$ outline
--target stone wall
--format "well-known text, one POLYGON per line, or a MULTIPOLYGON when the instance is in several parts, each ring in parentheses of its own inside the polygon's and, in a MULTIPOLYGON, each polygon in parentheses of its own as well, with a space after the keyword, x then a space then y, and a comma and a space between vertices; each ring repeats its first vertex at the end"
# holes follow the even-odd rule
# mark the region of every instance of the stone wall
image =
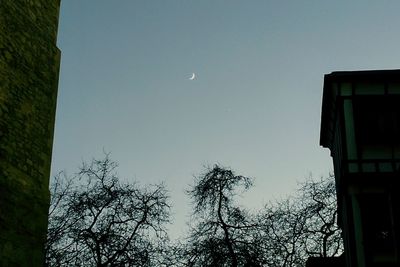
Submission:
POLYGON ((50 170, 57 92, 60 57, 60 52, 56 46, 56 42, 60 0, 0 0, 0 266, 43 266, 44 255, 43 250, 47 226, 47 217, 49 201, 49 192, 48 187, 50 170))

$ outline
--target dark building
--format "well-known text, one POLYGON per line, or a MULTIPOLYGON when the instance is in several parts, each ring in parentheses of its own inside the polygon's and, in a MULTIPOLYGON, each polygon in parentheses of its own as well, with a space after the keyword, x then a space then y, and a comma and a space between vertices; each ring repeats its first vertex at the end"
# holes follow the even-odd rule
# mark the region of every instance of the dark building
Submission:
POLYGON ((44 258, 44 245, 47 227, 47 217, 49 202, 49 192, 48 188, 50 171, 57 92, 60 57, 60 52, 56 44, 60 0, 0 0, 0 266, 43 266, 44 258))
POLYGON ((330 149, 333 160, 336 182, 339 220, 338 222, 343 231, 346 264, 336 266, 361 267, 371 267, 400 266, 399 251, 400 207, 400 107, 400 70, 381 70, 373 71, 334 72, 325 76, 324 83, 320 144, 330 149))

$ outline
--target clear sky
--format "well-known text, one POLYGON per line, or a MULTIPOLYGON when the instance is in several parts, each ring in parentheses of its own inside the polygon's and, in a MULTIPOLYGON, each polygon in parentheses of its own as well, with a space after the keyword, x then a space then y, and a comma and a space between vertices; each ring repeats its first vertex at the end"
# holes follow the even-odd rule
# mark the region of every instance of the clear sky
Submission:
POLYGON ((261 208, 266 201, 292 193, 299 181, 304 180, 311 173, 316 177, 327 174, 333 170, 329 150, 319 147, 319 133, 323 75, 332 71, 400 68, 400 16, 400 1, 353 1, 217 0, 62 0, 58 39, 62 55, 52 167, 52 174, 64 169, 70 174, 75 172, 82 161, 101 156, 103 150, 111 152, 111 157, 119 163, 119 174, 128 180, 134 179, 142 184, 164 182, 170 191, 174 217, 171 235, 178 236, 184 228, 190 213, 190 201, 184 192, 193 181, 193 176, 202 172, 204 165, 218 163, 233 169, 239 174, 255 177, 255 187, 243 196, 242 203, 251 208, 261 208), (198 76, 194 81, 189 80, 193 72, 198 76))

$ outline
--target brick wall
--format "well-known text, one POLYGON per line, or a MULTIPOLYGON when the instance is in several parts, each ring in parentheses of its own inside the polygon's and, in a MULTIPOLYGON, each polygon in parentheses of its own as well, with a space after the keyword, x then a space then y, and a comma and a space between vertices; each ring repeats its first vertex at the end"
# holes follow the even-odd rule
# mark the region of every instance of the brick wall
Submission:
POLYGON ((47 226, 47 216, 49 201, 48 185, 49 181, 57 93, 60 52, 56 46, 58 20, 60 0, 0 0, 0 266, 43 266, 43 247, 47 226))

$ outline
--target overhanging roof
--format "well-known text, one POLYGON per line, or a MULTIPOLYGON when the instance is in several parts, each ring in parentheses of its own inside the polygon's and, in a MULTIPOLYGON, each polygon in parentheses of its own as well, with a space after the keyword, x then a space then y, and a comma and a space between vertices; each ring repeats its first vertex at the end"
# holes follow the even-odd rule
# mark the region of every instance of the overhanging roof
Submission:
POLYGON ((333 89, 332 85, 335 83, 348 82, 352 83, 355 82, 369 82, 373 83, 380 82, 384 83, 391 82, 400 82, 400 69, 395 69, 393 70, 375 70, 353 71, 341 71, 333 72, 324 76, 323 94, 322 105, 321 118, 320 141, 320 145, 324 147, 330 147, 332 139, 332 135, 333 131, 332 126, 332 113, 335 113, 334 107, 334 103, 336 96, 334 96, 332 91, 333 89))

